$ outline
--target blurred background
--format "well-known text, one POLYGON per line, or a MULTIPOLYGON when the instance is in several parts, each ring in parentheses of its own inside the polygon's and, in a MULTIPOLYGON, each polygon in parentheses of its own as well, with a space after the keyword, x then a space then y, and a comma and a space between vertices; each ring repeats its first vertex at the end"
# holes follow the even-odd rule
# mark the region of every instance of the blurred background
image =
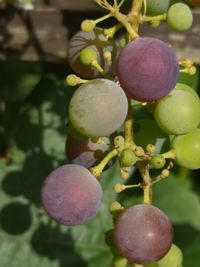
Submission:
MULTIPOLYGON (((112 228, 112 220, 107 209, 108 204, 117 198, 127 205, 141 202, 141 191, 128 190, 117 196, 113 189, 114 184, 120 181, 118 162, 103 174, 102 183, 104 191, 104 200, 100 212, 96 218, 85 225, 71 228, 58 225, 48 218, 40 206, 40 189, 43 181, 50 171, 68 161, 65 155, 65 144, 67 133, 67 107, 74 89, 67 87, 65 83, 65 77, 72 72, 67 62, 67 48, 70 37, 80 29, 80 24, 83 19, 94 18, 101 16, 103 12, 90 0, 38 0, 32 1, 28 0, 6 1, 0 0, 0 183, 0 267, 112 267, 112 256, 108 247, 105 243, 105 232, 112 228)), ((200 171, 191 172, 182 168, 174 168, 171 176, 154 187, 154 204, 163 210, 169 217, 173 223, 175 234, 175 243, 182 249, 184 256, 184 262, 183 267, 200 267, 200 171)), ((146 26, 141 27, 141 36, 154 36, 172 44, 179 58, 192 58, 197 64, 197 73, 192 76, 181 74, 178 81, 185 83, 200 93, 200 11, 199 7, 193 7, 194 19, 194 26, 184 34, 170 32, 164 23, 155 29, 146 26)), ((190 0, 190 4, 199 5, 199 1, 190 0)))

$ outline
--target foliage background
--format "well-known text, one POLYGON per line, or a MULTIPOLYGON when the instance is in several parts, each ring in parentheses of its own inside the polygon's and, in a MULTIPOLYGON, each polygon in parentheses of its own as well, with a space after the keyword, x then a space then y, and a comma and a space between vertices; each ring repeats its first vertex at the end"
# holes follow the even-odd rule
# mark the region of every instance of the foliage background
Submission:
MULTIPOLYGON (((85 225, 72 228, 58 225, 47 217, 40 205, 40 191, 41 185, 46 176, 55 168, 67 162, 65 154, 65 142, 67 134, 67 107, 74 89, 67 87, 64 82, 65 74, 54 71, 47 71, 43 64, 39 63, 14 61, 0 62, 0 151, 1 155, 0 164, 0 267, 7 267, 102 267, 112 267, 112 257, 109 249, 105 243, 105 232, 112 228, 112 220, 107 209, 108 204, 117 198, 127 206, 141 202, 141 192, 137 190, 128 190, 118 195, 113 192, 113 185, 120 180, 118 163, 116 162, 108 171, 104 172, 101 182, 104 190, 104 197, 100 212, 94 219, 85 225)), ((184 256, 184 262, 183 267, 200 267, 200 171, 190 172, 181 168, 174 168, 173 172, 169 178, 155 185, 154 190, 154 205, 162 209, 169 217, 173 223, 175 236, 174 242, 182 249, 184 256)), ((179 79, 200 92, 200 70, 192 78, 182 74, 179 79)), ((136 172, 134 177, 138 177, 136 172)))

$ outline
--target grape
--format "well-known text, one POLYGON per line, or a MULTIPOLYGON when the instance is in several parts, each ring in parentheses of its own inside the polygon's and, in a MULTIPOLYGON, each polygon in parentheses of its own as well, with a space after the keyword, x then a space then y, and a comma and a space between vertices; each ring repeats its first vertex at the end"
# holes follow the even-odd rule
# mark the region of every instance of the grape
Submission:
POLYGON ((106 144, 98 143, 94 143, 91 138, 84 137, 82 138, 77 139, 72 137, 73 136, 68 135, 66 143, 66 154, 68 158, 71 163, 80 165, 85 167, 86 168, 90 168, 100 162, 109 150, 109 139, 107 138, 102 138, 102 141, 106 142, 104 143, 106 144))
POLYGON ((130 148, 127 148, 123 150, 120 155, 120 162, 122 166, 129 167, 135 164, 138 159, 135 154, 130 148))
POLYGON ((150 164, 156 168, 157 169, 163 168, 166 162, 165 158, 161 155, 157 154, 159 155, 156 155, 152 156, 150 163, 150 164))
POLYGON ((181 250, 175 245, 173 243, 170 249, 166 255, 158 262, 158 266, 161 267, 181 267, 182 265, 183 260, 183 256, 181 250))
POLYGON ((125 210, 119 217, 116 222, 114 233, 114 237, 115 243, 120 253, 125 257, 132 262, 144 265, 155 262, 162 258, 168 251, 172 243, 173 233, 172 226, 167 216, 159 209, 153 206, 146 204, 139 204, 125 210))
POLYGON ((200 168, 200 129, 198 128, 194 130, 187 134, 175 137, 172 141, 172 146, 176 151, 176 158, 175 160, 177 164, 183 167, 190 169, 196 169, 200 168))
POLYGON ((41 194, 42 204, 45 210, 50 217, 59 223, 69 226, 78 225, 83 224, 96 215, 100 207, 102 196, 102 191, 101 187, 99 183, 93 175, 85 168, 81 166, 73 164, 64 165, 56 169, 48 175, 43 184, 41 194))
POLYGON ((186 4, 182 3, 176 3, 169 8, 167 15, 167 23, 173 31, 174 30, 180 32, 188 30, 192 25, 193 21, 193 17, 192 13, 190 9, 186 4))
POLYGON ((196 93, 194 89, 187 85, 182 83, 177 83, 175 87, 175 89, 182 90, 184 90, 191 93, 192 94, 196 97, 199 98, 198 94, 196 93))
POLYGON ((144 101, 148 102, 156 100, 161 98, 167 95, 174 87, 176 83, 178 77, 179 71, 179 66, 177 57, 168 45, 162 41, 154 38, 139 38, 130 43, 124 48, 121 51, 117 60, 116 69, 118 78, 121 85, 124 90, 129 97, 140 101, 144 101))
POLYGON ((91 32, 86 32, 80 31, 74 35, 70 41, 68 49, 68 60, 71 67, 77 74, 83 77, 88 79, 93 78, 99 76, 99 72, 94 68, 90 67, 92 66, 87 66, 82 63, 80 59, 80 53, 83 49, 88 48, 92 49, 96 51, 99 65, 106 71, 104 72, 110 72, 113 67, 113 66, 109 64, 109 62, 105 60, 103 55, 105 51, 110 51, 112 55, 112 60, 114 63, 114 59, 116 55, 116 50, 115 45, 113 41, 107 39, 105 35, 103 34, 103 30, 99 28, 95 28, 95 30, 91 32))
POLYGON ((154 116, 158 124, 163 131, 176 135, 185 134, 191 131, 197 127, 200 122, 200 100, 196 96, 185 90, 180 90, 176 89, 178 90, 174 90, 167 96, 158 101, 155 109, 154 116))
POLYGON ((161 14, 167 12, 169 5, 169 0, 147 0, 147 14, 152 15, 156 15, 161 14))
POLYGON ((69 107, 69 117, 72 124, 74 128, 82 134, 91 137, 108 136, 116 131, 123 123, 126 117, 128 109, 128 104, 126 96, 120 86, 116 83, 110 80, 106 79, 96 79, 88 82, 80 86, 77 90, 72 97, 69 107))
POLYGON ((166 133, 164 132, 159 128, 154 120, 147 119, 143 119, 136 122, 136 130, 138 126, 138 130, 135 133, 135 141, 137 145, 142 147, 145 150, 148 144, 151 144, 155 146, 155 150, 154 153, 157 154, 161 152, 164 144, 167 141, 168 137, 166 133))

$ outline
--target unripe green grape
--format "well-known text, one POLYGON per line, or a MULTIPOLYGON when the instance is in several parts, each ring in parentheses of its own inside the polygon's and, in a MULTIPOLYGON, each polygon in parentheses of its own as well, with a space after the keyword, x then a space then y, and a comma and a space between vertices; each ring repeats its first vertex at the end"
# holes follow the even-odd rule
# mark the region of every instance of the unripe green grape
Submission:
POLYGON ((125 140, 123 136, 116 136, 114 139, 114 144, 118 149, 118 147, 122 147, 124 144, 125 140))
POLYGON ((83 64, 88 65, 92 65, 90 64, 94 61, 97 61, 98 57, 97 56, 97 52, 93 49, 88 47, 84 49, 80 52, 80 59, 83 64))
POLYGON ((179 136, 175 137, 172 141, 172 146, 176 151, 176 155, 175 162, 179 165, 186 168, 191 169, 199 169, 200 167, 200 129, 198 128, 184 135, 179 136))
POLYGON ((171 29, 180 32, 185 31, 189 29, 192 25, 193 21, 193 17, 192 13, 190 9, 186 4, 182 3, 176 3, 169 8, 167 15, 167 22, 171 29))
POLYGON ((161 155, 157 154, 157 155, 152 156, 150 162, 151 165, 157 169, 163 168, 165 166, 166 162, 165 158, 161 155))
POLYGON ((174 244, 173 243, 170 249, 166 255, 158 262, 158 266, 161 267, 180 267, 182 266, 183 258, 182 252, 179 247, 178 247, 174 244))
POLYGON ((175 89, 180 90, 184 90, 191 93, 192 94, 199 99, 199 96, 198 95, 193 88, 185 84, 181 83, 177 83, 175 87, 175 89))
POLYGON ((169 5, 169 0, 147 0, 147 14, 152 15, 157 15, 167 12, 169 5))
POLYGON ((154 114, 155 119, 158 125, 161 129, 167 133, 172 134, 178 135, 185 134, 189 132, 199 126, 200 120, 200 100, 196 96, 185 90, 173 90, 169 95, 163 98, 157 102, 154 114))
POLYGON ((129 167, 135 164, 138 159, 135 154, 131 149, 127 148, 128 149, 124 149, 120 155, 120 161, 121 165, 125 167, 129 167))

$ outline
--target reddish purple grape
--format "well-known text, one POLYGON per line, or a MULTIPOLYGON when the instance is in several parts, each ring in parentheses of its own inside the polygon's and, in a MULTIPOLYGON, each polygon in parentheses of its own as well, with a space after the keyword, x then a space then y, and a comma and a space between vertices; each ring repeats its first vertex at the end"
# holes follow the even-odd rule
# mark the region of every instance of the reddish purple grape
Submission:
POLYGON ((85 168, 81 166, 73 164, 67 164, 69 165, 64 165, 56 169, 48 175, 43 184, 41 194, 42 203, 43 207, 49 216, 53 219, 59 223, 64 225, 71 226, 83 224, 96 215, 100 207, 102 196, 102 190, 100 185, 96 178, 85 168))
POLYGON ((80 59, 80 52, 85 48, 89 48, 93 49, 97 52, 98 62, 101 67, 106 71, 104 72, 109 72, 113 70, 113 66, 111 63, 111 65, 105 60, 104 55, 104 51, 108 51, 112 53, 112 62, 116 61, 115 60, 116 54, 116 49, 115 44, 112 40, 108 40, 106 36, 104 34, 102 29, 100 28, 95 28, 94 31, 90 32, 86 32, 80 31, 74 35, 70 41, 68 49, 68 60, 71 67, 75 73, 85 78, 91 79, 92 78, 97 77, 99 76, 99 72, 94 68, 83 64, 80 59))
POLYGON ((121 52, 118 58, 116 68, 118 78, 122 88, 130 98, 136 99, 136 100, 148 102, 152 101, 157 100, 167 95, 174 88, 177 81, 178 76, 179 72, 179 66, 177 57, 168 45, 162 41, 154 38, 138 38, 127 45, 121 52))
POLYGON ((106 137, 101 139, 106 142, 104 143, 106 144, 100 143, 94 143, 91 138, 86 137, 80 138, 73 138, 72 136, 68 135, 66 143, 66 154, 68 159, 71 163, 76 164, 83 166, 88 169, 97 164, 100 162, 109 150, 109 138, 106 137))
POLYGON ((114 233, 114 238, 116 246, 121 254, 125 257, 132 262, 144 265, 151 263, 156 262, 164 256, 168 251, 172 243, 173 235, 173 231, 172 226, 167 216, 159 209, 153 206, 146 204, 140 204, 131 207, 127 209, 121 214, 116 222, 114 233))

